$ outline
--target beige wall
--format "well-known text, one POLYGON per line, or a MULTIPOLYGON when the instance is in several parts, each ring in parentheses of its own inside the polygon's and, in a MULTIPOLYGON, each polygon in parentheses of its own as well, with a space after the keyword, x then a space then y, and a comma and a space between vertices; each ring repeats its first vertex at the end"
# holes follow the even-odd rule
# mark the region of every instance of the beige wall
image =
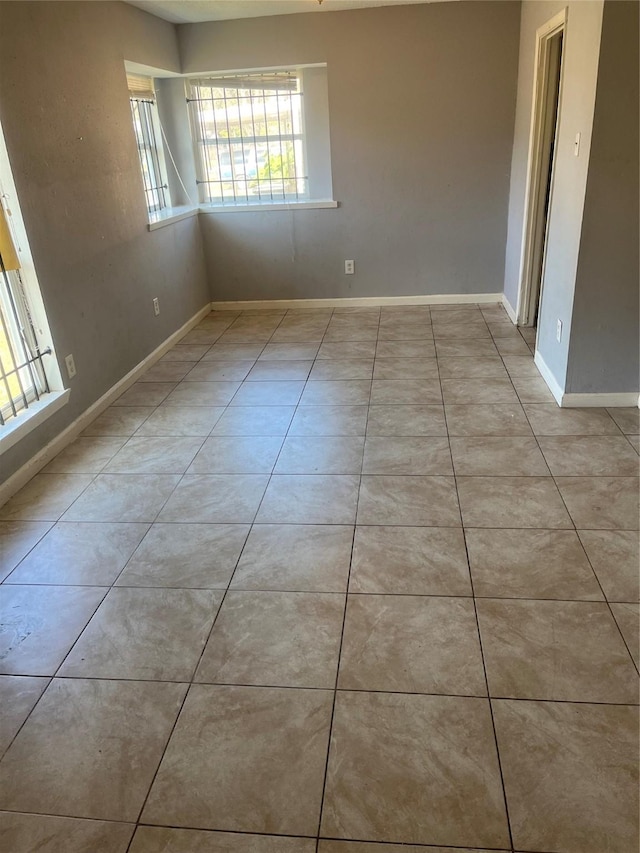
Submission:
POLYGON ((254 299, 501 292, 503 283, 509 174, 514 122, 520 4, 515 2, 452 2, 187 25, 178 28, 184 73, 193 73, 326 62, 328 67, 330 126, 334 198, 341 202, 338 210, 214 214, 201 217, 213 299, 254 299), (356 276, 344 276, 344 259, 356 259, 356 276))
POLYGON ((510 304, 516 308, 518 294, 534 77, 536 31, 566 6, 568 15, 564 41, 560 117, 557 135, 554 180, 549 214, 547 252, 543 283, 543 292, 539 321, 538 349, 560 387, 564 389, 566 374, 574 292, 580 244, 597 80, 603 7, 602 0, 551 1, 525 0, 522 5, 517 106, 511 170, 508 232, 506 250, 504 292, 510 304), (556 323, 559 318, 563 322, 564 334, 560 344, 556 339, 556 323), (574 140, 577 132, 581 132, 580 157, 574 157, 574 140))
POLYGON ((69 404, 2 457, 2 473, 5 478, 55 436, 209 300, 199 227, 195 218, 149 233, 123 64, 125 59, 171 70, 180 70, 174 26, 125 4, 106 2, 1 2, 0 7, 0 116, 40 285, 58 355, 73 353, 77 368, 69 404), (153 317, 152 298, 160 297, 161 317, 153 317))

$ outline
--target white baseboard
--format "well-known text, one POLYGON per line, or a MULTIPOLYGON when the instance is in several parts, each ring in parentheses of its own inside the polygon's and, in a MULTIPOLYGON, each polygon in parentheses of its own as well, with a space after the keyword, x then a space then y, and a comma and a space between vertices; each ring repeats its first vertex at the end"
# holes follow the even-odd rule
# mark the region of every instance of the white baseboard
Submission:
POLYGON ((501 303, 502 293, 480 293, 478 294, 451 294, 383 297, 322 298, 269 300, 227 301, 215 301, 211 303, 211 310, 278 308, 286 309, 304 307, 352 307, 409 305, 471 304, 501 303))
POLYGON ((515 310, 507 299, 504 293, 501 296, 501 302, 505 310, 513 324, 517 326, 517 316, 515 310))
POLYGON ((639 392, 599 393, 567 393, 563 391, 539 352, 535 352, 534 361, 537 367, 559 406, 565 408, 590 408, 594 407, 603 408, 632 407, 640 406, 639 392))
POLYGON ((0 486, 0 507, 7 501, 69 444, 119 396, 138 380, 140 376, 169 350, 211 311, 208 303, 195 315, 122 378, 59 434, 55 437, 3 483, 0 486))
POLYGON ((563 400, 564 392, 539 352, 537 350, 534 357, 534 362, 543 378, 550 390, 559 406, 563 405, 563 400))
POLYGON ((638 407, 639 403, 638 392, 620 392, 618 393, 565 393, 563 396, 561 406, 570 408, 577 407, 601 407, 606 408, 629 407, 638 407))

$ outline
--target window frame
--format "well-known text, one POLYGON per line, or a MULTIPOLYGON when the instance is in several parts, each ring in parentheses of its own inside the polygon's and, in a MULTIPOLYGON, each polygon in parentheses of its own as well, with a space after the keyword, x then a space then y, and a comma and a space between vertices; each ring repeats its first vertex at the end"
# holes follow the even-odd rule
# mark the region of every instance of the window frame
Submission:
POLYGON ((171 203, 162 140, 162 132, 156 98, 139 97, 130 92, 129 99, 132 117, 132 123, 138 156, 148 217, 152 217, 171 207, 171 203))

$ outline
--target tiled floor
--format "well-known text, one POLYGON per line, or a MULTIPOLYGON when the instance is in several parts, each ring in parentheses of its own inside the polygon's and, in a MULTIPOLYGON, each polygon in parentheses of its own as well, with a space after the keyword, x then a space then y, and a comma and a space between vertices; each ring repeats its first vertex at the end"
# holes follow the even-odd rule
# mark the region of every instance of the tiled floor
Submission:
POLYGON ((1 510, 2 560, 0 659, 0 846, 9 853, 408 853, 451 849, 583 853, 636 853, 638 844, 638 410, 559 410, 531 361, 531 333, 519 334, 498 305, 212 313, 1 510))

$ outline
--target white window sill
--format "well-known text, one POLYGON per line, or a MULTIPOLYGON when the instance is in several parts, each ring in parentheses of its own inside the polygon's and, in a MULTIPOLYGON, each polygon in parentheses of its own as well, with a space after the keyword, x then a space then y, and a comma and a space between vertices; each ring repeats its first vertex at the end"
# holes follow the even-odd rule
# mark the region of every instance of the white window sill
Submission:
POLYGON ((169 207, 157 212, 151 213, 148 225, 148 230, 152 231, 196 215, 199 213, 199 208, 195 206, 186 205, 184 206, 169 207))
POLYGON ((242 203, 222 205, 205 204, 200 206, 200 212, 208 214, 221 213, 231 213, 276 211, 310 209, 320 209, 337 208, 340 204, 334 200, 311 200, 296 202, 242 203))
POLYGON ((0 427, 0 455, 13 446, 25 436, 45 421, 68 402, 70 395, 70 388, 60 391, 52 391, 42 396, 40 400, 31 403, 27 409, 18 413, 17 417, 12 417, 5 425, 0 427))

